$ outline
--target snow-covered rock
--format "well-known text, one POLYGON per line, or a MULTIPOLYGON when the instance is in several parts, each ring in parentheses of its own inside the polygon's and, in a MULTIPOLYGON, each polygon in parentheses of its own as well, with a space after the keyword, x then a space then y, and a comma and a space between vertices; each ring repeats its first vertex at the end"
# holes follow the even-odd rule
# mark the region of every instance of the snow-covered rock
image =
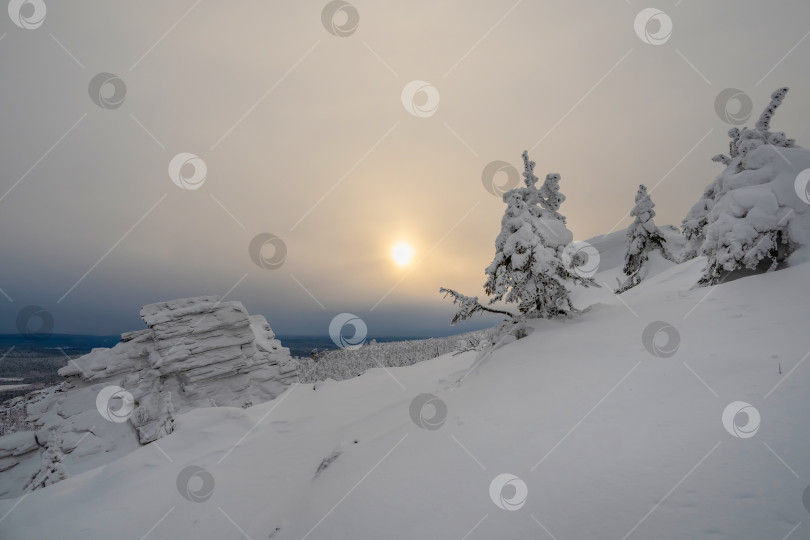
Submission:
POLYGON ((182 299, 146 305, 140 315, 149 328, 122 334, 121 341, 112 349, 97 349, 71 362, 58 372, 67 380, 59 386, 30 394, 24 398, 29 420, 39 428, 34 432, 18 432, 0 438, 0 497, 18 495, 39 467, 41 448, 45 447, 50 432, 55 432, 61 440, 65 466, 71 475, 100 465, 173 432, 174 414, 201 407, 220 406, 246 407, 273 399, 297 379, 297 363, 277 339, 263 315, 249 315, 240 302, 223 302, 214 296, 182 299))

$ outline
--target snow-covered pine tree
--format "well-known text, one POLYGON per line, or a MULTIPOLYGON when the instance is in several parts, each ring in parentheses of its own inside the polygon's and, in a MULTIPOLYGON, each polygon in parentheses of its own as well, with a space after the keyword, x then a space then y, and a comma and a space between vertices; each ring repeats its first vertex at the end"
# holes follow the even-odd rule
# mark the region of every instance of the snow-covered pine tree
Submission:
MULTIPOLYGON (((579 276, 572 268, 564 264, 561 257, 564 249, 573 239, 571 232, 565 227, 564 219, 557 211, 565 198, 559 191, 559 175, 549 174, 541 189, 537 188, 538 179, 534 173, 535 162, 529 159, 528 152, 523 152, 525 187, 514 188, 502 195, 507 208, 502 219, 502 229, 496 240, 496 255, 486 271, 488 278, 484 286, 490 305, 498 301, 517 304, 521 316, 532 318, 549 318, 565 316, 575 310, 570 302, 568 284, 581 284, 585 286, 599 286, 592 279, 579 276)), ((507 313, 481 305, 476 297, 469 297, 451 289, 441 288, 440 292, 450 295, 459 308, 452 323, 469 318, 476 313, 484 311, 507 313)))
POLYGON ((64 457, 61 446, 63 442, 56 431, 52 430, 49 435, 45 450, 42 454, 42 461, 40 469, 32 476, 27 488, 33 491, 58 482, 67 478, 68 476, 67 470, 62 462, 64 457))
POLYGON ((687 241, 681 254, 681 260, 689 260, 699 255, 706 238, 704 230, 709 221, 709 215, 716 203, 728 190, 719 180, 731 172, 740 172, 745 169, 743 161, 750 152, 763 145, 787 148, 795 148, 795 140, 787 137, 784 132, 770 132, 770 125, 776 111, 783 101, 789 90, 786 86, 778 89, 771 94, 771 101, 760 116, 754 128, 731 128, 728 133, 730 139, 728 155, 722 154, 715 155, 711 160, 725 165, 727 170, 705 189, 702 197, 690 210, 682 223, 682 229, 687 241))
POLYGON ((655 214, 654 205, 647 191, 646 185, 641 184, 635 197, 635 205, 629 215, 636 217, 633 223, 627 230, 627 242, 623 272, 627 277, 626 281, 621 285, 617 293, 623 292, 637 285, 644 277, 644 267, 652 250, 658 250, 665 259, 674 260, 667 248, 665 238, 655 224, 654 219, 655 214))

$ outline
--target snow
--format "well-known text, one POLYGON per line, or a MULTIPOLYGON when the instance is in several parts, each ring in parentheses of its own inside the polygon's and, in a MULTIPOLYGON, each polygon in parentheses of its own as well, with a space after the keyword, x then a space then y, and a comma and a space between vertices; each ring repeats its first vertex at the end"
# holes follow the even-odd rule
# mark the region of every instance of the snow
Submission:
MULTIPOLYGON (((809 437, 806 415, 810 403, 806 329, 810 271, 806 253, 798 252, 787 269, 696 289, 706 258, 700 257, 678 265, 650 256, 651 271, 642 283, 617 298, 607 287, 577 293, 576 303, 593 307, 574 319, 527 321, 534 331, 485 355, 475 351, 440 356, 408 367, 375 369, 344 381, 292 386, 274 400, 245 409, 234 407, 200 408, 178 413, 174 433, 91 470, 69 471, 71 478, 19 498, 0 501, 0 535, 6 540, 35 538, 288 539, 536 538, 583 539, 623 538, 776 540, 807 537, 810 520, 801 497, 810 480, 809 437), (762 420, 751 438, 734 437, 723 425, 723 412, 738 400, 754 406, 762 420), (653 357, 641 339, 646 327, 657 320, 670 324, 680 337, 673 357, 653 357), (423 429, 411 418, 411 402, 423 394, 438 396, 448 413, 438 429, 423 429), (502 507, 519 507, 515 512, 497 507, 489 492, 497 477, 513 483, 500 492, 502 507), (187 466, 201 467, 186 487, 176 483, 187 466), (191 502, 188 493, 213 488, 205 502, 191 502), (521 483, 526 483, 526 501, 519 502, 521 483)), ((601 252, 600 283, 620 276, 624 249, 624 230, 588 241, 601 252)), ((660 229, 674 250, 684 244, 667 226, 660 229)), ((436 408, 421 413, 435 417, 436 408)))
POLYGON ((682 259, 694 258, 699 252, 709 258, 700 284, 714 284, 749 274, 753 271, 775 270, 796 250, 808 245, 807 233, 810 221, 807 205, 797 186, 800 174, 810 165, 810 151, 796 146, 794 141, 781 132, 769 132, 771 120, 787 94, 788 87, 777 89, 753 129, 730 129, 729 155, 718 155, 711 159, 725 165, 724 171, 706 188, 702 197, 690 210, 683 222, 684 232, 688 242, 682 253, 682 259))
MULTIPOLYGON (((582 255, 572 260, 570 252, 574 235, 565 226, 566 218, 557 212, 565 197, 559 190, 560 174, 550 173, 540 190, 536 186, 538 179, 534 173, 535 162, 529 159, 528 150, 522 153, 524 164, 524 186, 504 192, 503 199, 507 206, 501 221, 501 230, 495 241, 495 257, 486 269, 487 279, 484 288, 490 304, 501 301, 507 304, 517 302, 519 314, 533 318, 548 318, 568 316, 573 307, 570 301, 568 284, 580 284, 587 287, 595 284, 577 268, 588 261, 582 255)), ((487 308, 479 304, 476 298, 442 287, 439 292, 449 295, 461 307, 453 319, 453 324, 487 308)))
POLYGON ((795 179, 800 172, 810 166, 810 151, 800 148, 779 148, 764 144, 740 159, 736 159, 716 180, 717 198, 708 215, 702 252, 710 257, 711 268, 706 272, 732 271, 742 266, 753 270, 764 259, 769 259, 776 243, 772 235, 777 231, 785 231, 781 242, 793 249, 808 245, 807 232, 810 225, 810 212, 795 191, 795 179))
POLYGON ((441 338, 432 338, 420 340, 381 342, 372 341, 359 347, 350 346, 345 348, 321 352, 317 358, 298 358, 298 378, 301 383, 316 383, 327 379, 342 380, 356 377, 373 368, 382 367, 401 367, 411 365, 450 352, 479 348, 490 338, 490 331, 475 331, 469 333, 441 338))
POLYGON ((42 461, 40 469, 31 481, 28 487, 32 490, 41 489, 61 481, 67 478, 68 474, 62 462, 64 458, 62 451, 62 441, 55 430, 50 432, 45 450, 42 455, 42 461))
MULTIPOLYGON (((627 241, 627 230, 621 230, 590 239, 586 242, 594 247, 599 253, 600 260, 599 271, 594 277, 596 282, 609 290, 605 291, 593 288, 588 289, 576 288, 572 293, 573 302, 578 309, 584 309, 591 305, 597 304, 610 298, 610 289, 615 289, 625 281, 626 277, 623 271, 627 241)), ((664 271, 675 266, 674 262, 664 259, 656 249, 649 254, 649 260, 645 263, 646 273, 646 279, 650 279, 664 271)), ((685 239, 674 226, 660 226, 659 231, 666 240, 666 244, 672 254, 680 251, 686 243, 685 239)))
POLYGON ((16 385, 0 385, 0 392, 5 391, 24 389, 29 387, 33 385, 27 384, 18 384, 16 385))
POLYGON ((172 432, 175 415, 195 408, 221 405, 243 407, 270 400, 283 392, 296 378, 297 365, 287 349, 277 341, 264 316, 250 316, 240 302, 223 302, 217 297, 197 297, 146 305, 140 313, 149 328, 123 334, 121 342, 111 349, 93 349, 89 354, 73 360, 58 372, 67 380, 63 384, 30 394, 11 403, 11 407, 26 408, 27 421, 36 425, 36 431, 0 437, 0 496, 19 496, 42 464, 38 449, 46 444, 52 431, 56 431, 65 455, 60 461, 72 476, 108 463, 172 432))
POLYGON ((654 222, 655 212, 654 205, 643 183, 639 187, 635 200, 635 205, 629 214, 636 218, 627 231, 627 244, 623 271, 627 278, 616 292, 621 293, 635 286, 646 277, 650 253, 655 249, 664 258, 674 260, 666 244, 666 240, 654 222))

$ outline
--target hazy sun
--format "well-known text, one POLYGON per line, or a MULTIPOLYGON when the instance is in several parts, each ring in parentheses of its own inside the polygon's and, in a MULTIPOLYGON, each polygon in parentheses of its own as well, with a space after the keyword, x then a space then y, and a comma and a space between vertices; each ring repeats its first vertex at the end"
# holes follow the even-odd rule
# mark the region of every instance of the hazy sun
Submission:
POLYGON ((393 246, 391 253, 393 259, 397 265, 402 266, 407 265, 411 260, 413 256, 413 250, 409 244, 401 242, 393 246))

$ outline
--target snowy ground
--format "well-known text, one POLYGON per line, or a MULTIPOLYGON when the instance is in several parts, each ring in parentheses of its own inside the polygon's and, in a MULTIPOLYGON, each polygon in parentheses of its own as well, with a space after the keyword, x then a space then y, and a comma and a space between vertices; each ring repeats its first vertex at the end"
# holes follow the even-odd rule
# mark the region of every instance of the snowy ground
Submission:
MULTIPOLYGON (((693 289, 705 260, 701 258, 676 266, 659 260, 658 274, 617 298, 608 289, 586 291, 576 302, 594 307, 578 318, 562 322, 534 321, 535 332, 476 363, 476 352, 440 357, 405 368, 375 369, 347 381, 294 386, 273 401, 244 410, 224 407, 197 410, 179 417, 176 433, 108 464, 18 499, 0 501, 0 535, 4 540, 37 538, 296 539, 536 538, 577 539, 615 538, 776 540, 810 538, 810 500, 802 495, 810 482, 810 391, 808 319, 810 264, 805 263, 774 273, 745 278, 712 288, 693 289), (738 400, 752 405, 762 417, 758 430, 741 431, 721 420, 725 408, 738 400), (439 412, 436 424, 419 427, 410 414, 414 399, 426 392, 439 399, 421 409, 426 422, 439 412), (653 344, 643 341, 644 329, 657 320, 670 324, 677 333, 668 344, 664 330, 653 344), (489 484, 503 472, 520 478, 498 491, 491 497, 489 484), (529 491, 524 502, 520 496, 521 480, 529 491)), ((620 232, 594 240, 602 252, 602 272, 596 278, 614 286, 623 245, 620 232)), ((746 425, 746 414, 739 414, 735 425, 746 425)))

